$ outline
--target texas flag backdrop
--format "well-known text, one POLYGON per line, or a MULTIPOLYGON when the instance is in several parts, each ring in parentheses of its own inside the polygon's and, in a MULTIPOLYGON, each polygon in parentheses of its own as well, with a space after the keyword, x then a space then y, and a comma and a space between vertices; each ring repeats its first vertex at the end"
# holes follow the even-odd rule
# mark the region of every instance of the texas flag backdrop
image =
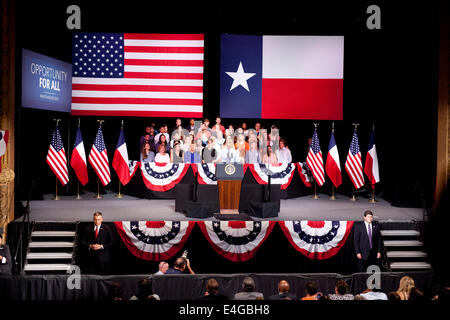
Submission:
POLYGON ((225 34, 221 36, 220 101, 220 116, 226 118, 304 119, 325 120, 343 120, 343 70, 344 36, 269 36, 235 35, 225 34))

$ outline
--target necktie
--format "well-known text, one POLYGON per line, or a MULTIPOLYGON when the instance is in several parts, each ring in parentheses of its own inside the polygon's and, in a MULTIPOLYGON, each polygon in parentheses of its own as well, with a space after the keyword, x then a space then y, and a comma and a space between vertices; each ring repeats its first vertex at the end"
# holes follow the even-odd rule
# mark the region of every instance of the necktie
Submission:
POLYGON ((191 153, 191 163, 194 163, 194 153, 191 153))
POLYGON ((369 239, 370 249, 372 249, 372 228, 370 223, 368 226, 368 233, 369 239))
POLYGON ((98 236, 98 231, 99 233, 98 228, 98 226, 96 226, 95 229, 95 240, 97 240, 98 236))

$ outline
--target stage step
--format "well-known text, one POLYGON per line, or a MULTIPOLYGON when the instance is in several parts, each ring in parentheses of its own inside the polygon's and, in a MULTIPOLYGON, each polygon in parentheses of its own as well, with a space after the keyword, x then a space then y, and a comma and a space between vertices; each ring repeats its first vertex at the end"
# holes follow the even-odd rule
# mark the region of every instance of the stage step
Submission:
POLYGON ((423 246, 423 243, 421 241, 415 240, 387 240, 385 241, 384 242, 384 246, 387 247, 419 247, 423 246))
POLYGON ((72 264, 27 264, 24 269, 25 272, 47 272, 62 271, 66 272, 70 269, 71 265, 72 264))
POLYGON ((74 243, 72 242, 56 241, 38 241, 34 242, 30 242, 29 247, 30 248, 56 248, 54 247, 63 248, 72 248, 74 245, 74 243))
POLYGON ((75 231, 33 231, 31 235, 33 237, 75 237, 75 231))
POLYGON ((27 256, 27 260, 33 259, 31 260, 38 259, 72 259, 73 253, 74 252, 30 252, 27 256))
POLYGON ((423 249, 424 244, 421 240, 420 230, 409 228, 402 226, 402 228, 381 230, 381 233, 386 250, 386 254, 391 271, 403 271, 426 270, 431 269, 431 265, 428 262, 428 258, 427 254, 423 249))
POLYGON ((397 236, 406 237, 404 236, 413 237, 418 237, 420 236, 420 232, 416 230, 381 230, 381 235, 384 237, 392 237, 397 236))
POLYGON ((388 258, 426 258, 427 256, 427 254, 425 252, 421 251, 387 251, 387 254, 388 258))
POLYGON ((65 274, 70 267, 74 257, 75 245, 77 234, 77 223, 60 223, 51 222, 47 223, 34 223, 25 263, 24 274, 65 274))
POLYGON ((425 262, 393 262, 390 264, 392 271, 407 270, 427 270, 431 269, 431 265, 429 263, 425 262))

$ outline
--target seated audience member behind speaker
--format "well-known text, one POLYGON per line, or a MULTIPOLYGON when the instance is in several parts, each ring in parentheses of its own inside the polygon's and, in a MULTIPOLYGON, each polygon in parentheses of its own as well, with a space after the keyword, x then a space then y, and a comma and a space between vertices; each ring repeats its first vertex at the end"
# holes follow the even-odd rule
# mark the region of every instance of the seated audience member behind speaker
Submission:
POLYGON ((267 146, 267 154, 264 154, 262 162, 267 165, 267 164, 272 165, 276 165, 278 164, 278 160, 277 157, 273 151, 271 146, 267 146))
POLYGON ((293 294, 289 293, 290 287, 289 283, 285 280, 281 280, 278 284, 278 294, 273 295, 269 297, 269 300, 297 300, 297 297, 293 294))
POLYGON ((2 228, 0 228, 0 275, 11 275, 12 273, 12 260, 9 247, 7 244, 3 245, 3 243, 2 228))
POLYGON ((335 293, 329 295, 330 300, 354 300, 354 296, 351 294, 347 293, 348 289, 348 284, 344 281, 346 280, 338 280, 336 284, 335 291, 335 293))
POLYGON ((208 301, 221 301, 228 300, 228 297, 219 294, 219 284, 217 280, 213 278, 212 278, 207 281, 206 287, 206 291, 204 295, 205 296, 200 297, 199 300, 208 301))
POLYGON ((400 279, 399 286, 396 292, 399 294, 401 300, 409 300, 410 293, 412 288, 415 287, 415 283, 413 279, 412 278, 408 276, 405 276, 400 279))
POLYGON ((292 157, 291 152, 286 146, 285 140, 281 139, 279 141, 279 149, 275 151, 275 154, 277 158, 279 163, 291 163, 292 161, 292 157))
POLYGON ((184 153, 184 163, 201 163, 201 157, 199 153, 197 152, 196 151, 196 147, 194 143, 191 143, 189 146, 189 150, 184 153))
POLYGON ((264 299, 264 297, 262 293, 255 290, 255 283, 252 277, 247 277, 243 280, 242 287, 243 291, 239 292, 234 295, 233 300, 251 300, 264 299))
POLYGON ((87 273, 98 274, 109 274, 111 269, 111 251, 113 244, 113 236, 109 226, 103 224, 103 217, 101 212, 95 212, 93 215, 93 224, 90 224, 85 228, 83 237, 81 243, 85 251, 87 251, 87 273))
POLYGON ((155 156, 154 152, 151 149, 151 147, 149 143, 145 143, 141 152, 140 159, 140 161, 141 163, 154 162, 155 156))
POLYGON ((141 150, 145 142, 151 143, 149 144, 154 147, 155 129, 151 126, 147 126, 143 135, 140 139, 140 148, 141 150))
POLYGON ((160 144, 158 147, 158 151, 156 155, 155 156, 155 162, 160 163, 168 163, 170 162, 170 158, 169 154, 166 153, 166 147, 164 144, 160 144))
POLYGON ((170 162, 173 163, 183 163, 184 157, 183 152, 181 148, 181 146, 179 142, 175 142, 173 146, 173 149, 170 150, 170 162))
POLYGON ((306 284, 306 296, 301 298, 301 300, 318 300, 318 294, 319 294, 316 282, 312 281, 311 281, 306 284))
POLYGON ((256 141, 252 141, 249 145, 249 149, 246 153, 245 158, 245 163, 261 163, 260 156, 260 154, 257 148, 257 143, 256 141))
POLYGON ((152 279, 146 278, 141 280, 138 283, 138 291, 137 295, 132 296, 129 300, 142 300, 140 301, 147 300, 160 300, 160 298, 158 294, 153 293, 152 283, 152 279))
POLYGON ((165 147, 165 152, 168 153, 170 152, 170 145, 168 141, 169 141, 166 137, 165 135, 161 135, 157 141, 156 139, 157 143, 155 145, 156 152, 158 152, 161 145, 164 145, 165 147))
POLYGON ((180 257, 175 260, 174 267, 167 270, 165 274, 184 274, 186 269, 188 270, 191 275, 193 275, 195 274, 190 265, 190 260, 182 257, 180 257))
POLYGON ((202 150, 202 163, 215 163, 217 159, 218 155, 218 151, 214 146, 214 137, 211 137, 208 141, 208 143, 206 147, 202 150))
POLYGON ((162 261, 159 263, 158 270, 155 274, 156 275, 164 275, 167 271, 169 268, 169 264, 167 262, 163 261, 162 261))

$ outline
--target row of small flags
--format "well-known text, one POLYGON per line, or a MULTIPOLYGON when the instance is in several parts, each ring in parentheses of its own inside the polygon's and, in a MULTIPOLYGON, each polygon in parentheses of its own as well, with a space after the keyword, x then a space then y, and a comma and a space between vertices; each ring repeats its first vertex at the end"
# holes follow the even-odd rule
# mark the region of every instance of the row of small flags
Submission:
MULTIPOLYGON (((311 171, 318 186, 322 186, 325 181, 325 171, 328 176, 336 188, 342 184, 342 177, 339 156, 334 135, 334 130, 332 131, 329 143, 326 163, 324 168, 317 130, 315 129, 313 134, 311 146, 308 153, 306 162, 311 171)), ((345 164, 345 169, 351 180, 355 189, 361 188, 364 184, 362 160, 356 128, 355 128, 347 157, 345 164)), ((377 155, 375 143, 374 129, 371 134, 364 168, 364 172, 373 186, 380 181, 377 155)))
MULTIPOLYGON (((336 188, 342 184, 342 177, 339 156, 333 130, 330 138, 325 168, 316 128, 313 134, 311 145, 306 161, 318 186, 322 186, 325 182, 325 171, 336 188)), ((63 144, 59 131, 58 125, 56 125, 49 148, 46 161, 63 186, 69 181, 67 162, 63 144)), ((108 157, 101 127, 100 125, 88 158, 89 162, 104 186, 108 184, 111 180, 108 157)), ((357 133, 355 128, 345 164, 345 168, 355 188, 358 189, 364 185, 363 168, 357 133)), ((80 183, 84 186, 88 181, 87 164, 84 146, 79 125, 70 162, 80 183)), ((122 127, 121 129, 112 164, 122 184, 126 185, 130 180, 130 175, 128 167, 129 159, 122 127)), ((364 168, 364 172, 373 186, 380 181, 377 154, 374 140, 374 132, 373 130, 370 139, 364 168)))
MULTIPOLYGON (((58 126, 56 125, 49 148, 46 160, 48 164, 62 185, 67 184, 69 180, 68 169, 65 152, 58 126)), ((99 126, 94 142, 88 157, 89 162, 96 173, 103 186, 106 186, 111 180, 108 157, 101 126, 99 126)), ((84 185, 88 182, 88 177, 86 155, 80 128, 78 125, 72 156, 71 155, 70 164, 81 184, 84 185)), ((118 141, 114 155, 112 165, 116 172, 121 183, 125 186, 130 180, 130 175, 128 167, 129 162, 127 149, 123 132, 123 128, 121 128, 118 141)))

